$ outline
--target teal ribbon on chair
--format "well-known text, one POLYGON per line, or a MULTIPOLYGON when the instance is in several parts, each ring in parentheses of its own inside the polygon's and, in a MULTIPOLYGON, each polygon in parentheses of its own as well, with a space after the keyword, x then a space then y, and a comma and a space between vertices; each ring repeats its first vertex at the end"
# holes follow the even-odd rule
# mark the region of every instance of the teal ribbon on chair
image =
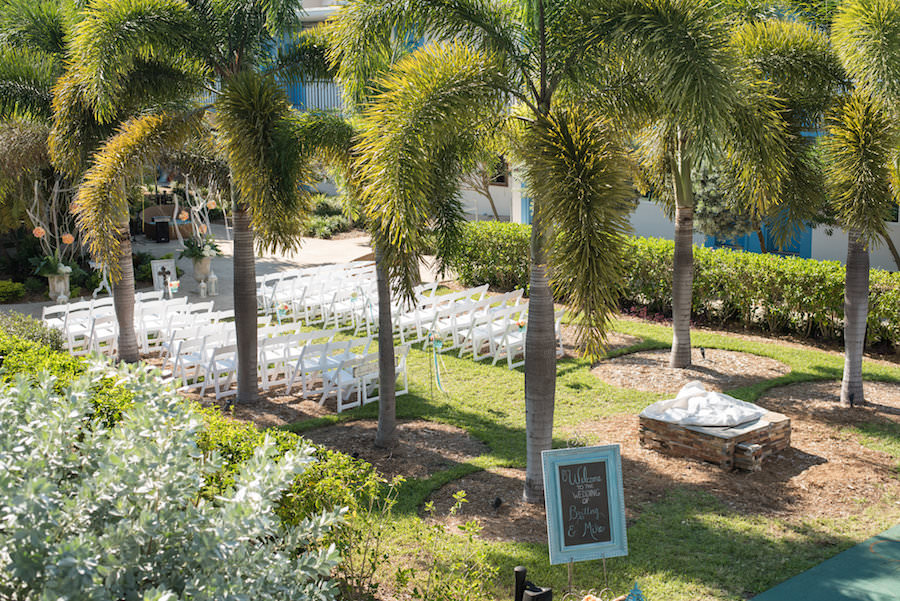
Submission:
POLYGON ((443 393, 447 393, 442 384, 440 374, 440 366, 438 360, 438 350, 443 346, 443 341, 437 338, 434 334, 430 334, 428 339, 432 348, 432 357, 434 368, 435 379, 438 390, 443 393))

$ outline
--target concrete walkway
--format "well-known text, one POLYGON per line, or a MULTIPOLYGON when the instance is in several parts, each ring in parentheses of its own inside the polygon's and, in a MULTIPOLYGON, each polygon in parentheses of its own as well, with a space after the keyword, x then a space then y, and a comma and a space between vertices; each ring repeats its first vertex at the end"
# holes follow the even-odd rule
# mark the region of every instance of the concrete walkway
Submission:
MULTIPOLYGON (((328 240, 312 238, 303 238, 300 250, 292 254, 270 254, 258 255, 256 261, 256 272, 257 276, 300 267, 344 263, 369 256, 372 252, 367 234, 357 237, 328 240)), ((233 309, 233 242, 227 239, 224 225, 213 223, 212 232, 223 255, 212 259, 212 269, 218 279, 218 295, 207 300, 214 300, 215 311, 233 309)), ((161 244, 140 235, 133 243, 134 252, 144 252, 160 257, 170 253, 176 260, 176 265, 183 270, 180 289, 176 296, 187 296, 190 302, 200 302, 198 284, 192 277, 193 267, 191 258, 178 258, 183 246, 177 239, 161 244)), ((16 311, 40 318, 43 306, 53 304, 49 299, 45 302, 11 304, 2 306, 3 311, 16 311)), ((423 281, 434 281, 436 276, 428 265, 423 265, 421 271, 423 281)))

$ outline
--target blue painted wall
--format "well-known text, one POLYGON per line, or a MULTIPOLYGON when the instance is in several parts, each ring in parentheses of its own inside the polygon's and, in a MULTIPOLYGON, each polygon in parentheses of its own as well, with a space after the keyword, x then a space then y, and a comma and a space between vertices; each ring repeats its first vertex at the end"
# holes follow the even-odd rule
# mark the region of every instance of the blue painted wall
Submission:
MULTIPOLYGON (((795 231, 795 235, 783 248, 779 248, 772 236, 769 227, 763 224, 762 228, 768 252, 796 256, 804 258, 811 258, 812 252, 812 229, 805 226, 795 231)), ((716 248, 723 247, 739 249, 749 252, 761 253, 761 249, 757 232, 753 232, 744 236, 729 240, 708 236, 704 244, 707 247, 712 247, 716 248)))

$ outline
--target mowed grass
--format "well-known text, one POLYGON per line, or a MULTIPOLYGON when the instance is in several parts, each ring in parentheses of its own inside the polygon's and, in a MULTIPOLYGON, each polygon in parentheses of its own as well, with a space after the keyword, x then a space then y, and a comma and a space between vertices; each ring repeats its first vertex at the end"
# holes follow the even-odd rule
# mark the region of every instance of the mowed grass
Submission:
MULTIPOLYGON (((708 493, 674 483, 664 498, 643 507, 628 528, 629 556, 607 560, 608 583, 616 595, 625 593, 637 581, 649 601, 744 600, 899 522, 900 499, 884 499, 878 504, 861 504, 858 516, 840 520, 784 518, 737 514, 708 493)), ((444 393, 435 384, 433 356, 430 350, 414 347, 409 356, 410 393, 396 401, 399 419, 424 419, 458 426, 489 446, 489 452, 467 463, 457 464, 423 479, 406 481, 402 486, 386 544, 390 557, 380 578, 389 582, 394 568, 420 563, 423 558, 412 534, 420 525, 420 509, 430 494, 443 485, 475 471, 495 467, 525 467, 525 432, 524 375, 521 369, 509 371, 504 364, 492 365, 448 352, 437 358, 444 393)), ((664 396, 608 386, 590 374, 590 364, 580 359, 566 359, 559 362, 554 423, 554 433, 566 432, 579 424, 618 414, 632 414, 664 396)), ((752 402, 772 387, 817 380, 840 380, 843 362, 840 356, 816 350, 741 339, 698 330, 691 335, 694 345, 749 353, 773 358, 791 366, 790 374, 729 393, 752 402)), ((520 564, 529 568, 529 578, 540 585, 554 587, 554 595, 561 596, 567 584, 567 567, 549 565, 547 547, 540 544, 480 542, 498 575, 489 585, 495 600, 510 599, 513 567, 520 564)), ((900 458, 900 427, 866 424, 843 430, 860 443, 900 458)), ((670 346, 671 327, 632 321, 616 321, 614 330, 641 338, 641 342, 615 355, 670 346)), ((299 433, 341 421, 377 417, 375 404, 351 412, 293 424, 287 428, 299 433)), ((600 589, 604 587, 602 563, 595 561, 576 565, 576 589, 600 589)), ((867 362, 863 368, 866 379, 900 383, 900 368, 867 362)), ((555 437, 554 446, 566 446, 567 440, 555 437)))

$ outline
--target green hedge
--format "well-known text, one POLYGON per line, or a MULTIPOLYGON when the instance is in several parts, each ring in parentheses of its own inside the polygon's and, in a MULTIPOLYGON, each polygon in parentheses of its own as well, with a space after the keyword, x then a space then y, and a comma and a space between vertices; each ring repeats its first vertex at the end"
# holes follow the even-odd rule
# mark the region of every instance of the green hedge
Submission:
MULTIPOLYGON (((842 333, 844 281, 845 269, 839 262, 695 247, 692 317, 697 321, 757 328, 770 332, 828 339, 841 339, 842 333)), ((468 286, 486 283, 498 289, 509 290, 527 286, 530 226, 492 222, 466 224, 460 251, 450 261, 462 284, 468 286)), ((625 279, 621 308, 647 315, 670 316, 674 243, 666 239, 629 238, 625 258, 625 279)), ((869 344, 882 342, 900 346, 900 274, 873 269, 871 273, 868 338, 869 344)))
POLYGON ((457 275, 461 284, 468 286, 474 286, 486 283, 495 288, 503 290, 513 290, 519 288, 527 288, 529 279, 529 241, 531 228, 527 225, 489 221, 467 224, 463 229, 462 239, 457 252, 450 260, 450 266, 457 275))

